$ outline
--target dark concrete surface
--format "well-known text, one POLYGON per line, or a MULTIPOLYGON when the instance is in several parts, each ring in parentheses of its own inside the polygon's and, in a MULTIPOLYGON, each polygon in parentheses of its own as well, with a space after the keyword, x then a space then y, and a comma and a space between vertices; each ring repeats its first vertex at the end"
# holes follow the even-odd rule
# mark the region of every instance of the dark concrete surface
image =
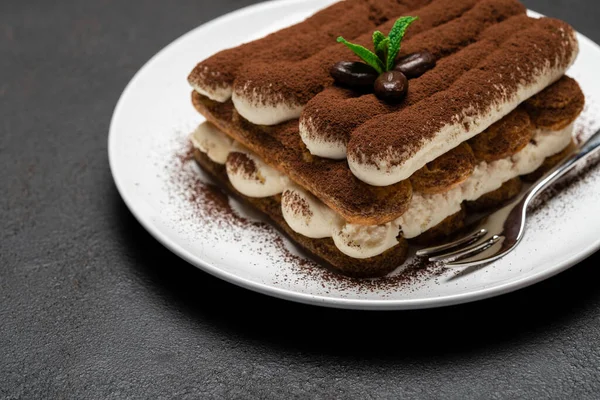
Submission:
MULTIPOLYGON (((219 281, 178 259, 152 239, 130 215, 113 185, 107 161, 106 142, 111 113, 123 88, 139 67, 157 51, 187 31, 222 14, 255 2, 251 0, 191 1, 114 0, 28 1, 4 0, 0 2, 0 239, 0 398, 340 398, 600 398, 600 271, 598 254, 565 273, 526 290, 480 303, 444 309, 414 312, 374 313, 329 310, 294 304, 262 296, 219 281)), ((595 40, 600 42, 599 6, 596 0, 526 0, 528 7, 566 20, 595 40)))

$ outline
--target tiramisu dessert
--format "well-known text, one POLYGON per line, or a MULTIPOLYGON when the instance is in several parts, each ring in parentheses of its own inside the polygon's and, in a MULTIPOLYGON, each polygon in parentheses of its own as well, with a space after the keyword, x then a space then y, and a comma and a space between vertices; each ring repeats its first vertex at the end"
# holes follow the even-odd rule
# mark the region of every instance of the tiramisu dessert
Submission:
POLYGON ((439 241, 462 227, 468 212, 495 207, 521 192, 522 179, 533 180, 570 151, 573 140, 573 124, 584 107, 584 96, 576 81, 564 75, 579 53, 575 31, 564 22, 549 18, 538 19, 527 17, 525 8, 516 0, 345 0, 328 7, 301 23, 255 41, 219 53, 197 65, 189 76, 193 105, 207 120, 190 135, 198 164, 220 182, 270 217, 276 225, 304 248, 341 273, 358 277, 385 276, 406 261, 408 241, 421 245, 439 241))

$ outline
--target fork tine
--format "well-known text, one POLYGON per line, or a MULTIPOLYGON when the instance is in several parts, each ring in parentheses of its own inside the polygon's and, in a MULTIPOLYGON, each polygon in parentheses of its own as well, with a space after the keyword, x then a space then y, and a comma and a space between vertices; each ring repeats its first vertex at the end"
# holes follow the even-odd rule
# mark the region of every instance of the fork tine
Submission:
POLYGON ((432 256, 436 254, 443 253, 463 245, 467 245, 475 242, 487 234, 487 229, 481 229, 453 242, 438 246, 434 246, 417 251, 416 255, 420 257, 427 257, 432 256))
POLYGON ((456 251, 428 258, 430 261, 435 262, 441 261, 442 262, 449 262, 450 260, 455 261, 472 255, 477 254, 487 249, 495 244, 505 237, 496 235, 482 243, 472 245, 465 248, 460 249, 456 251))
POLYGON ((470 257, 464 257, 458 260, 453 261, 446 264, 446 266, 453 267, 472 267, 493 262, 503 257, 513 250, 515 247, 511 247, 504 249, 501 246, 498 250, 495 245, 481 252, 470 257))

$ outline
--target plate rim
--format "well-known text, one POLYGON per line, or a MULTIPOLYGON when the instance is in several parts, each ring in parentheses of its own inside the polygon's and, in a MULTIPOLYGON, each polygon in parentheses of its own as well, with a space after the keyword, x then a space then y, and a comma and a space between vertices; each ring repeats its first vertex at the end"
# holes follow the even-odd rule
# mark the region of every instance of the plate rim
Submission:
MULTIPOLYGON (((108 152, 109 166, 117 191, 134 217, 152 237, 176 255, 193 266, 231 284, 266 295, 303 304, 342 309, 391 311, 439 308, 474 302, 510 293, 533 285, 557 275, 581 262, 600 249, 600 237, 581 251, 563 262, 539 272, 519 279, 477 290, 459 294, 421 299, 406 299, 402 300, 384 299, 361 299, 335 298, 298 292, 250 280, 224 270, 206 261, 184 249, 152 223, 151 219, 144 215, 134 204, 134 194, 128 192, 116 164, 116 149, 117 142, 116 123, 123 111, 125 101, 135 84, 156 59, 180 42, 202 30, 209 29, 214 25, 225 23, 230 19, 234 19, 247 13, 266 11, 272 8, 298 3, 307 4, 307 0, 271 0, 247 6, 213 19, 192 29, 166 45, 150 58, 132 77, 121 94, 114 109, 110 122, 108 138, 108 152)), ((579 39, 596 48, 600 53, 600 46, 584 35, 578 32, 579 39)), ((543 15, 530 10, 531 15, 543 15)), ((323 0, 309 0, 317 4, 323 0)))

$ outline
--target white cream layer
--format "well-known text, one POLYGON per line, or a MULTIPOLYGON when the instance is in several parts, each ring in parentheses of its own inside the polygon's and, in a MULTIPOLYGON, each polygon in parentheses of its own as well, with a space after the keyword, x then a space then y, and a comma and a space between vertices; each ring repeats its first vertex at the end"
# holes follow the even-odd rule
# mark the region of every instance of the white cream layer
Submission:
MULTIPOLYGON (((401 234, 408 239, 416 237, 439 224, 448 217, 460 211, 461 205, 464 201, 476 200, 485 194, 500 188, 502 184, 518 176, 533 172, 541 166, 545 159, 563 150, 572 140, 573 125, 559 131, 538 130, 534 135, 534 140, 518 153, 513 156, 490 163, 483 162, 477 165, 472 176, 460 185, 443 194, 428 195, 415 193, 407 212, 396 220, 384 225, 367 226, 346 223, 343 218, 311 194, 293 183, 282 174, 268 166, 258 157, 247 149, 233 143, 228 148, 230 152, 241 152, 248 155, 255 163, 257 174, 268 178, 261 181, 242 173, 230 174, 231 168, 227 168, 229 179, 239 192, 250 197, 268 197, 282 192, 282 214, 292 230, 307 237, 318 239, 331 236, 337 248, 343 253, 353 258, 364 259, 379 255, 398 244, 397 236, 401 234), (254 180, 245 184, 244 180, 254 180)), ((209 129, 197 129, 192 135, 191 141, 201 152, 203 148, 226 150, 226 140, 219 140, 217 144, 206 144, 212 140, 216 130, 221 136, 226 136, 213 127, 209 129), (196 143, 204 143, 203 147, 198 147, 196 143)), ((222 160, 222 156, 214 158, 222 160)), ((219 163, 227 165, 227 161, 219 163)))
POLYGON ((558 153, 568 146, 572 139, 573 125, 559 131, 538 130, 534 136, 534 142, 530 143, 522 150, 513 156, 489 163, 483 162, 476 166, 473 173, 465 182, 445 193, 430 195, 415 193, 407 212, 395 221, 401 227, 404 238, 413 238, 436 226, 446 218, 460 211, 463 201, 473 201, 488 193, 498 189, 506 182, 518 176, 532 173, 540 167, 546 158, 558 153))
POLYGON ((221 73, 217 71, 211 71, 207 66, 203 66, 200 72, 200 79, 190 80, 189 82, 195 91, 215 101, 223 103, 230 99, 232 95, 232 86, 228 84, 224 84, 220 86, 214 87, 207 85, 202 85, 202 81, 214 81, 218 79, 221 73))
POLYGON ((310 238, 317 239, 331 237, 333 226, 343 226, 344 220, 334 211, 311 194, 296 185, 291 185, 283 191, 281 200, 282 206, 282 213, 289 226, 296 232, 310 238))
POLYGON ((234 140, 224 134, 216 127, 212 123, 201 123, 190 136, 190 141, 195 148, 206 154, 212 161, 221 165, 225 163, 229 154, 232 150, 234 144, 234 140))
POLYGON ((289 185, 289 179, 284 175, 266 164, 254 153, 242 145, 236 142, 231 148, 231 152, 239 153, 243 154, 252 161, 256 169, 251 175, 247 172, 240 168, 234 168, 233 164, 226 160, 226 169, 228 177, 233 187, 241 193, 249 197, 256 198, 261 198, 273 196, 282 193, 285 188, 289 185))
POLYGON ((299 131, 301 138, 312 155, 330 159, 341 160, 345 159, 347 154, 347 148, 346 143, 342 141, 328 140, 323 139, 325 135, 323 132, 319 133, 313 121, 312 117, 301 117, 299 124, 299 131))
POLYGON ((230 99, 232 96, 232 89, 230 86, 226 86, 214 88, 208 87, 209 86, 203 87, 196 84, 192 88, 199 93, 213 100, 218 102, 223 103, 230 99))
POLYGON ((241 90, 234 90, 232 94, 232 101, 238 113, 250 122, 257 125, 276 125, 283 122, 294 119, 299 118, 304 107, 300 105, 290 104, 282 99, 281 95, 274 95, 268 98, 264 98, 261 94, 257 92, 256 88, 249 94, 246 86, 241 90))

